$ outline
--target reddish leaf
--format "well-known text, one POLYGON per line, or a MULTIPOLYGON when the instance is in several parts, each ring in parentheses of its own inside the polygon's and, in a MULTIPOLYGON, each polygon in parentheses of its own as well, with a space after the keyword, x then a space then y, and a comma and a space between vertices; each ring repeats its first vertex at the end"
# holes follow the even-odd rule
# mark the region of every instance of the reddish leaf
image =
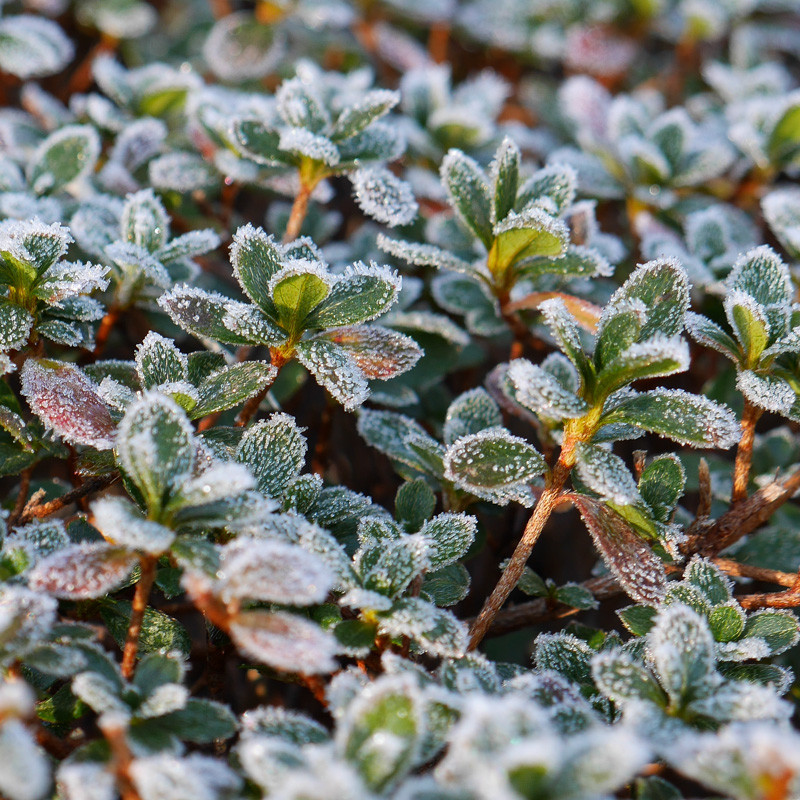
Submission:
POLYGON ((636 601, 652 605, 662 601, 666 588, 666 574, 663 563, 642 538, 638 536, 625 520, 604 503, 580 494, 571 493, 567 496, 576 506, 607 566, 627 594, 636 601))
POLYGON ((69 546, 40 561, 30 574, 29 583, 31 587, 65 599, 86 599, 102 597, 121 583, 128 577, 137 560, 136 554, 124 548, 104 543, 86 543, 69 546))
POLYGON ((329 330, 322 337, 340 346, 368 379, 386 380, 411 369, 422 355, 422 351, 413 339, 403 334, 373 325, 345 327, 329 330))
POLYGON ((113 448, 115 427, 108 408, 98 394, 96 385, 80 370, 72 365, 52 360, 29 358, 20 372, 22 391, 34 413, 39 417, 46 427, 51 429, 68 443, 88 445, 100 450, 113 448))

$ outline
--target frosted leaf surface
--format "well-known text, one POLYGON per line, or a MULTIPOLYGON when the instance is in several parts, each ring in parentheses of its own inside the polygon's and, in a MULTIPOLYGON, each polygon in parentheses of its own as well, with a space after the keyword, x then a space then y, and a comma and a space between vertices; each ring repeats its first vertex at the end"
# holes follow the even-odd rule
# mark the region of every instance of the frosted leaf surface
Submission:
POLYGON ((32 588, 66 599, 84 599, 101 597, 109 593, 127 578, 137 560, 137 556, 126 548, 102 543, 75 544, 61 550, 39 562, 29 575, 29 583, 32 588))
POLYGON ((38 146, 29 163, 27 178, 36 194, 46 194, 68 185, 91 172, 95 167, 100 153, 101 143, 97 131, 89 125, 68 125, 51 134, 38 146))
POLYGON ((319 557, 295 545, 278 542, 241 537, 222 549, 218 574, 223 600, 248 599, 290 605, 304 606, 323 602, 334 581, 333 573, 319 557))
POLYGON ((16 659, 18 651, 25 650, 46 636, 57 617, 57 601, 44 594, 19 586, 6 585, 0 588, 0 631, 4 643, 11 642, 11 651, 16 659))
POLYGON ((445 513, 437 516, 424 524, 419 533, 428 541, 428 558, 430 570, 437 570, 460 559, 467 551, 473 542, 477 528, 477 522, 475 518, 464 514, 445 513))
POLYGON ((578 418, 587 413, 589 409, 585 401, 576 393, 568 391, 550 372, 523 359, 516 359, 509 365, 507 374, 515 389, 515 399, 520 403, 538 415, 555 419, 578 418))
POLYGON ((352 410, 363 403, 369 395, 369 389, 362 370, 347 356, 343 350, 331 342, 320 339, 301 343, 297 349, 297 358, 314 376, 319 383, 338 401, 348 410, 352 410))
POLYGON ((97 500, 91 505, 95 519, 94 524, 111 544, 118 545, 127 549, 141 551, 154 555, 164 553, 174 541, 175 535, 170 529, 143 517, 136 507, 125 498, 115 497, 105 497, 97 500))
POLYGON ((294 127, 281 130, 279 142, 279 149, 322 162, 329 166, 334 167, 340 163, 340 153, 335 144, 327 137, 316 134, 305 128, 294 127))
POLYGON ((0 751, 4 755, 0 762, 0 792, 10 800, 42 800, 46 795, 51 785, 50 768, 46 754, 36 743, 32 735, 19 720, 12 720, 5 721, 0 730, 0 751))
POLYGON ((56 784, 59 795, 64 800, 113 800, 117 797, 114 776, 105 769, 104 765, 92 763, 62 763, 57 774, 56 784))
POLYGON ((239 788, 240 780, 225 764, 218 760, 198 754, 193 754, 185 758, 179 758, 170 754, 162 754, 134 760, 129 767, 132 780, 141 800, 217 800, 221 795, 225 796, 239 788))
POLYGON ((749 401, 758 407, 774 413, 785 414, 790 411, 796 399, 795 392, 791 385, 780 377, 772 375, 762 375, 750 370, 737 371, 736 386, 749 401))
POLYGON ((33 327, 34 319, 28 311, 21 307, 4 301, 0 301, 0 350, 6 351, 20 349, 25 345, 29 338, 33 327))
POLYGON ((165 383, 184 380, 188 377, 188 358, 178 350, 173 341, 162 336, 154 331, 150 331, 145 338, 136 348, 135 359, 136 366, 143 388, 150 389, 165 383))
POLYGON ((347 357, 361 372, 365 378, 372 380, 387 380, 410 370, 423 355, 423 351, 412 338, 404 334, 374 325, 342 327, 330 330, 321 335, 322 339, 334 343, 345 352, 347 357))
POLYGON ((472 269, 470 264, 445 250, 430 244, 399 240, 391 238, 381 233, 377 239, 377 245, 386 252, 410 263, 422 266, 432 266, 464 273, 471 273, 472 269))
POLYGON ((451 444, 461 437, 466 435, 478 433, 482 430, 502 425, 502 416, 496 403, 484 389, 476 388, 460 394, 448 407, 443 430, 445 444, 451 444))
POLYGON ((418 207, 411 186, 394 175, 386 168, 374 166, 357 170, 351 177, 358 205, 366 215, 390 227, 410 224, 417 215, 418 207))
POLYGON ((459 658, 465 653, 467 644, 467 627, 451 613, 419 598, 408 597, 395 601, 389 614, 381 617, 379 631, 392 636, 408 636, 424 651, 437 656, 459 658))
POLYGON ((530 505, 530 491, 527 485, 544 472, 546 467, 543 457, 523 439, 512 435, 502 428, 491 428, 478 433, 463 437, 447 448, 444 460, 445 478, 464 490, 503 506, 513 500, 530 505))
POLYGON ((67 65, 74 55, 74 47, 59 25, 49 19, 27 14, 5 16, 0 23, 0 69, 24 80, 57 73, 67 65))
POLYGON ((604 499, 619 505, 634 505, 641 502, 639 491, 632 475, 622 459, 605 448, 594 445, 579 444, 576 449, 577 453, 576 470, 581 481, 604 499))
POLYGON ((283 612, 249 611, 238 615, 230 625, 231 637, 243 654, 280 671, 310 674, 327 673, 333 671, 336 665, 334 658, 337 648, 335 639, 315 624, 299 616, 283 612))
POLYGON ((113 447, 115 426, 108 409, 98 393, 97 386, 79 369, 71 365, 49 360, 28 358, 21 372, 22 392, 33 410, 46 426, 70 443, 89 445, 101 451, 113 447))
POLYGON ((148 174, 151 185, 156 189, 187 193, 207 189, 210 185, 214 185, 217 180, 211 166, 198 156, 192 153, 175 151, 160 156, 154 159, 149 163, 148 174))
POLYGON ((252 14, 243 11, 229 14, 216 21, 203 46, 203 55, 207 64, 215 75, 223 80, 237 82, 264 77, 274 69, 285 54, 285 44, 282 34, 272 26, 266 26, 258 22, 252 14))

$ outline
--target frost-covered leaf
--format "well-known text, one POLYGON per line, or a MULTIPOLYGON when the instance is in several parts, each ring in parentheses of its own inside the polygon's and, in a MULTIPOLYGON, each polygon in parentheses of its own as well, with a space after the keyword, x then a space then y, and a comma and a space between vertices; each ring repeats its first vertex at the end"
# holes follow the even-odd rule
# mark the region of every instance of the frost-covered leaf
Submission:
POLYGON ((212 166, 201 157, 193 153, 173 151, 162 155, 150 161, 148 167, 148 174, 151 185, 158 190, 185 193, 205 190, 217 183, 217 177, 212 166))
POLYGON ((320 558, 298 546, 281 542, 240 537, 223 548, 218 573, 221 598, 227 602, 239 599, 247 599, 296 606, 305 606, 323 602, 334 581, 333 573, 320 558))
POLYGON ((453 149, 448 152, 441 164, 441 176, 451 204, 461 220, 487 248, 491 247, 494 237, 491 218, 492 200, 487 176, 476 162, 459 150, 453 149))
POLYGON ((297 335, 305 326, 306 317, 329 295, 331 287, 328 279, 317 266, 309 263, 307 268, 286 268, 275 274, 270 282, 270 293, 277 317, 282 327, 292 335, 297 335))
POLYGON ((273 382, 277 374, 276 366, 262 362, 252 361, 228 365, 206 377, 197 388, 197 402, 190 409, 192 419, 196 419, 237 405, 256 395, 273 382))
POLYGON ((666 698, 657 681, 645 666, 621 650, 598 653, 592 660, 592 675, 600 691, 616 703, 623 705, 627 702, 646 700, 661 706, 666 703, 666 698))
POLYGON ((251 300, 268 313, 274 311, 269 288, 271 279, 282 268, 283 257, 275 241, 260 228, 248 224, 236 230, 230 250, 230 257, 235 276, 251 300))
POLYGON ((493 200, 492 219, 494 223, 505 218, 514 207, 517 201, 517 192, 519 181, 519 173, 521 162, 521 155, 518 147, 510 138, 506 137, 496 152, 490 168, 491 182, 493 189, 493 200))
POLYGON ((424 524, 420 530, 420 535, 427 540, 429 570, 434 571, 439 570, 459 559, 466 553, 474 540, 477 527, 477 523, 474 517, 463 514, 444 513, 437 516, 424 524))
POLYGON ((128 196, 122 211, 120 226, 124 239, 141 247, 152 253, 163 247, 166 243, 169 233, 169 218, 163 205, 151 189, 147 189, 128 196))
POLYGON ((514 387, 515 400, 541 417, 559 420, 571 418, 579 418, 588 412, 589 406, 576 392, 567 390, 550 372, 523 359, 517 359, 509 364, 507 375, 514 387))
POLYGON ((299 344, 296 352, 298 360, 311 372, 319 383, 338 401, 348 410, 352 410, 363 403, 369 395, 369 391, 365 376, 361 370, 350 358, 343 349, 331 342, 324 339, 315 339, 299 344))
POLYGON ((424 729, 423 705, 419 690, 410 678, 403 676, 383 677, 360 694, 344 716, 337 732, 337 743, 344 756, 355 765, 370 788, 376 791, 382 791, 398 783, 413 767, 420 745, 424 729))
POLYGON ((165 552, 173 542, 175 535, 169 528, 145 518, 131 502, 124 498, 114 497, 104 497, 95 501, 92 506, 95 527, 99 529, 106 540, 112 544, 121 546, 131 550, 136 550, 155 555, 165 552))
POLYGON ((73 365, 51 360, 29 358, 21 371, 22 391, 32 409, 45 425, 70 443, 88 445, 100 450, 110 449, 114 443, 115 426, 108 408, 99 395, 97 387, 86 375, 73 365))
POLYGON ((440 461, 444 454, 444 448, 430 436, 419 423, 404 415, 395 412, 368 410, 360 410, 358 418, 358 432, 372 446, 394 459, 423 472, 428 472, 428 462, 420 458, 420 445, 437 454, 440 461), (417 447, 412 447, 412 442, 416 443, 417 447))
POLYGON ((57 73, 65 67, 73 57, 74 48, 71 42, 57 23, 43 17, 30 14, 6 16, 0 21, 0 69, 24 80, 57 73))
POLYGON ((502 416, 496 403, 484 389, 476 388, 463 393, 454 400, 448 408, 443 430, 444 442, 449 445, 463 436, 478 433, 485 429, 502 425, 502 416))
POLYGON ((606 448, 595 445, 581 443, 576 446, 576 471, 582 483, 605 500, 624 506, 637 504, 641 499, 636 483, 623 460, 606 448))
POLYGON ((408 636, 424 651, 436 656, 457 658, 463 656, 467 643, 467 630, 465 625, 449 612, 438 608, 419 598, 408 597, 395 601, 391 611, 381 616, 379 631, 390 636, 408 636))
POLYGON ((660 679, 661 684, 674 702, 681 704, 691 700, 693 695, 715 674, 715 662, 713 638, 705 620, 687 606, 678 603, 662 609, 656 619, 654 627, 648 637, 648 652, 660 679))
POLYGON ((4 299, 0 299, 0 351, 5 352, 23 348, 28 341, 34 324, 34 318, 26 309, 18 305, 11 303, 4 299))
POLYGON ((603 423, 626 423, 672 439, 682 444, 697 447, 711 447, 726 449, 738 442, 741 434, 739 424, 730 409, 703 396, 696 395, 680 390, 656 389, 624 400, 603 417, 603 423))
POLYGON ((733 360, 738 360, 739 353, 737 345, 733 338, 717 325, 701 315, 690 312, 686 314, 686 328, 690 335, 699 343, 714 349, 733 360))
POLYGON ((93 127, 86 125, 68 125, 53 133, 40 144, 29 163, 27 177, 36 194, 44 194, 57 191, 93 170, 99 157, 101 144, 98 134, 93 127))
POLYGON ((411 224, 417 215, 418 207, 411 186, 384 167, 374 166, 357 170, 351 177, 358 205, 366 215, 390 227, 411 224))
POLYGON ((670 517, 684 491, 686 480, 685 471, 678 457, 673 455, 663 455, 655 458, 645 467, 639 479, 638 487, 642 498, 659 521, 666 523, 670 517))
POLYGON ((400 96, 398 92, 381 89, 377 89, 365 93, 356 104, 347 106, 338 117, 332 129, 332 137, 335 141, 347 139, 361 132, 373 122, 383 116, 396 106, 400 100, 400 96))
POLYGON ((185 355, 180 352, 172 340, 167 339, 151 330, 137 348, 136 353, 136 366, 141 384, 144 389, 149 389, 157 387, 162 384, 185 380, 188 375, 188 361, 185 355))
POLYGON ((568 230, 565 223, 538 207, 534 206, 524 209, 521 213, 511 212, 493 228, 494 241, 489 252, 488 265, 494 275, 501 276, 515 263, 527 258, 560 256, 564 253, 568 239, 568 230))
POLYGON ((401 283, 397 274, 372 262, 368 265, 359 262, 346 270, 324 299, 311 313, 305 321, 306 326, 310 328, 327 328, 358 324, 375 319, 389 309, 396 301, 401 283))
POLYGON ((262 78, 275 68, 284 52, 284 45, 282 36, 273 26, 263 25, 250 13, 242 11, 228 14, 215 22, 203 46, 203 54, 206 62, 217 77, 227 81, 239 82, 246 80, 262 78))
MULTIPOLYGON (((12 719, 4 722, 0 730, 0 752, 4 753, 0 766, 0 792, 10 800, 43 800, 51 786, 50 765, 46 754, 37 744, 33 736, 21 721, 12 719)), ((2 43, 2 28, 0 28, 0 43, 2 43)))
POLYGON ((131 405, 119 426, 116 443, 117 455, 122 468, 143 494, 151 515, 159 513, 166 502, 170 491, 188 477, 195 463, 196 447, 191 426, 185 414, 173 400, 155 392, 149 392, 131 405))
POLYGON ((75 544, 58 551, 39 562, 29 575, 29 583, 31 587, 65 599, 85 599, 102 597, 112 591, 127 578, 137 561, 137 555, 126 548, 103 543, 75 544))
POLYGON ((446 479, 452 481, 460 488, 471 493, 502 505, 514 500, 529 505, 531 501, 528 485, 546 470, 546 463, 540 453, 523 439, 512 435, 503 428, 492 428, 460 438, 447 448, 444 461, 446 479))
POLYGON ((243 654, 280 671, 309 674, 333 672, 336 665, 334 658, 338 648, 335 639, 315 624, 299 616, 283 612, 255 611, 240 612, 230 624, 230 636, 243 654))
POLYGON ((428 552, 428 542, 420 533, 391 540, 367 540, 357 554, 355 561, 356 568, 362 573, 363 586, 366 590, 390 597, 395 597, 405 590, 413 579, 429 567, 428 552))
POLYGON ((646 543, 617 512, 602 503, 583 495, 571 494, 570 497, 578 510, 606 564, 627 593, 637 601, 648 604, 658 604, 663 598, 666 587, 666 574, 663 564, 646 543))
POLYGON ((422 350, 412 338, 404 334, 375 325, 363 325, 331 329, 320 335, 316 341, 327 341, 333 343, 345 353, 347 358, 356 366, 368 380, 387 380, 410 370, 423 355, 422 350))
POLYGON ((761 639, 766 643, 771 655, 775 655, 787 650, 796 644, 800 638, 797 619, 793 614, 779 611, 763 610, 750 615, 746 623, 742 634, 744 638, 755 637, 761 639))
POLYGON ((469 263, 447 251, 433 245, 394 239, 388 237, 383 234, 378 235, 377 244, 381 249, 390 254, 414 264, 421 266, 432 266, 442 269, 448 269, 457 272, 468 273, 472 271, 469 263))

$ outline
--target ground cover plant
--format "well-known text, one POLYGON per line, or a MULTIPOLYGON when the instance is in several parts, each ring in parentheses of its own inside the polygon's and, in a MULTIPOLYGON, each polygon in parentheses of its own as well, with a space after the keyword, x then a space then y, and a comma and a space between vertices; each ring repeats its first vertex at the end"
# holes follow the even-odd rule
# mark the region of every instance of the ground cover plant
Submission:
POLYGON ((795 0, 208 0, 8 0, 0 4, 0 798, 7 800, 560 800, 717 798, 783 800, 800 797, 800 505, 800 11, 795 0))

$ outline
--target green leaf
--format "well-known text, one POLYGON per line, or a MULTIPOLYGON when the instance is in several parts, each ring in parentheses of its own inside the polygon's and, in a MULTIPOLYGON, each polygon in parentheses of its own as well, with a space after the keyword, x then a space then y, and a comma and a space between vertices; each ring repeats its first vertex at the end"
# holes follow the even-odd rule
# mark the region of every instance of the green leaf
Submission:
POLYGON ((683 796, 680 790, 667 781, 656 776, 652 776, 645 778, 640 778, 636 780, 636 800, 680 800, 683 796))
POLYGON ((163 205, 151 188, 130 195, 127 199, 124 206, 120 222, 120 227, 124 240, 131 242, 143 248, 149 253, 153 253, 161 248, 166 244, 169 233, 169 218, 163 205))
POLYGON ((413 338, 393 330, 376 325, 357 325, 331 329, 317 336, 317 341, 325 341, 335 344, 364 377, 371 380, 387 380, 411 370, 424 353, 413 338))
POLYGON ((658 612, 656 608, 651 606, 637 604, 620 609, 617 613, 626 629, 636 636, 644 636, 652 629, 658 612))
POLYGON ((420 531, 420 535, 428 541, 428 551, 429 569, 433 571, 438 570, 456 561, 467 553, 474 540, 477 526, 476 518, 464 514, 442 513, 424 524, 420 531))
POLYGON ((133 684, 140 690, 145 697, 149 695, 160 686, 167 684, 181 683, 183 679, 184 668, 181 659, 159 652, 150 652, 142 657, 136 667, 133 680, 133 684))
POLYGON ((466 650, 467 640, 467 627, 446 609, 439 609, 421 598, 406 597, 395 601, 391 610, 381 615, 379 632, 395 637, 408 636, 422 650, 435 656, 455 658, 463 656, 466 650))
POLYGON ((783 652, 797 643, 800 638, 797 618, 790 612, 764 610, 752 614, 746 622, 742 637, 756 637, 764 640, 773 655, 783 652))
POLYGON ((379 89, 363 93, 358 102, 345 108, 335 122, 331 135, 332 141, 340 141, 351 137, 361 132, 373 122, 386 114, 397 105, 400 99, 399 93, 394 91, 379 89))
POLYGON ((585 610, 597 608, 599 604, 590 590, 578 584, 572 583, 568 583, 558 587, 555 593, 555 597, 559 602, 574 608, 585 610))
POLYGON ((410 771, 414 763, 423 733, 423 719, 416 686, 399 676, 377 682, 361 693, 348 709, 342 721, 339 736, 345 758, 356 767, 371 790, 383 792, 396 783, 410 771), (382 744, 388 740, 392 742, 391 750, 382 744))
POLYGON ((677 337, 669 338, 658 336, 647 341, 637 342, 618 353, 614 359, 607 362, 597 376, 595 394, 597 398, 606 398, 615 391, 639 380, 657 377, 663 377, 688 370, 690 359, 688 346, 685 340, 677 337))
POLYGON ((668 523, 680 498, 683 494, 686 481, 685 472, 679 458, 673 455, 663 455, 653 459, 643 470, 638 483, 639 493, 658 521, 668 523))
POLYGON ((601 424, 624 423, 634 425, 644 430, 664 436, 686 445, 697 447, 710 447, 726 449, 737 443, 741 435, 739 424, 728 407, 703 397, 679 390, 656 389, 623 401, 601 419, 601 424))
POLYGON ((283 257, 272 236, 267 236, 263 230, 248 224, 236 230, 230 250, 230 257, 235 276, 251 300, 269 315, 273 315, 275 311, 270 295, 270 280, 283 266, 283 257))
POLYGON ((725 297, 725 307, 727 315, 736 336, 741 345, 744 359, 743 365, 748 368, 757 365, 761 355, 769 344, 769 323, 764 309, 748 295, 741 292, 732 292, 725 297))
POLYGON ((329 284, 318 275, 312 272, 299 272, 277 280, 272 287, 271 293, 278 320, 283 328, 293 337, 304 329, 304 323, 310 312, 318 306, 329 294, 330 288, 329 284))
POLYGON ((259 393, 275 379, 277 371, 273 365, 256 361, 228 365, 209 376, 198 386, 198 399, 196 404, 191 410, 191 418, 196 419, 240 404, 259 393))
POLYGON ((493 213, 492 220, 496 222, 503 220, 516 204, 521 156, 519 149, 511 139, 506 137, 501 144, 496 153, 490 169, 494 195, 493 200, 493 213))
POLYGON ((492 245, 494 237, 491 219, 492 200, 486 175, 477 163, 459 150, 451 149, 443 160, 440 171, 450 202, 460 219, 482 242, 488 250, 492 245))
POLYGON ((36 194, 46 194, 55 192, 94 169, 100 153, 101 143, 98 135, 94 128, 88 125, 68 125, 49 135, 39 146, 31 158, 28 169, 28 180, 36 194))
POLYGON ((3 298, 0 298, 0 352, 6 353, 10 350, 22 349, 28 341, 35 320, 28 311, 20 306, 9 302, 3 298))
POLYGON ((558 346, 577 369, 582 381, 584 388, 592 386, 594 381, 595 369, 582 347, 578 325, 574 317, 568 310, 563 300, 559 298, 553 298, 540 303, 539 309, 558 346))
POLYGON ((455 483, 457 487, 501 505, 513 500, 530 504, 530 491, 527 485, 545 472, 547 465, 542 455, 523 439, 514 436, 502 428, 491 428, 461 438, 447 449, 444 461, 446 479, 455 483))
POLYGON ((603 499, 622 506, 636 505, 641 499, 636 483, 624 461, 605 447, 589 444, 579 443, 576 447, 576 471, 581 482, 603 499))
POLYGON ((211 742, 218 739, 228 739, 236 732, 236 719, 230 710, 220 703, 211 701, 191 698, 186 703, 185 707, 158 718, 159 725, 182 740, 200 744, 211 742))
POLYGON ((208 292, 186 285, 181 285, 162 295, 158 301, 159 305, 179 327, 201 339, 210 339, 224 344, 237 345, 255 344, 278 345, 285 341, 287 335, 255 307, 236 302, 217 293, 208 292))
POLYGON ((646 700, 661 706, 666 705, 666 698, 657 681, 644 665, 636 661, 629 655, 619 650, 599 653, 592 661, 592 674, 600 691, 614 701, 623 704, 630 701, 646 700))
POLYGON ((279 147, 280 133, 277 129, 266 125, 258 119, 234 119, 233 130, 236 145, 246 157, 259 164, 272 167, 284 167, 291 162, 291 157, 279 147))
POLYGON ((767 144, 767 151, 772 162, 780 164, 793 159, 800 150, 800 105, 791 105, 783 114, 777 122, 770 135, 767 144))
POLYGON ((375 319, 389 309, 395 302, 400 285, 400 280, 397 274, 377 265, 373 262, 366 266, 359 262, 350 269, 334 284, 329 293, 305 320, 305 328, 320 329, 353 325, 375 319))
MULTIPOLYGON (((139 641, 139 648, 142 653, 152 653, 177 651, 188 657, 192 644, 190 635, 179 621, 149 606, 145 611, 139 641)), ((104 600, 101 609, 101 614, 109 632, 120 647, 124 646, 131 617, 131 604, 123 600, 104 600)))
POLYGON ((470 576, 463 564, 453 563, 441 569, 426 574, 421 587, 421 596, 428 599, 438 607, 448 607, 454 605, 464 599, 468 593, 470 584, 470 576))
POLYGON ((443 430, 445 444, 451 444, 464 435, 476 434, 485 429, 502 425, 502 416, 496 403, 483 388, 479 387, 460 394, 448 407, 443 430))
POLYGON ((173 340, 167 339, 152 330, 137 348, 136 353, 136 365, 142 388, 150 389, 162 384, 186 380, 188 375, 188 364, 186 356, 181 353, 175 345, 173 340))
POLYGON ((436 496, 423 478, 418 479, 404 483, 399 489, 395 498, 395 517, 400 522, 410 531, 417 531, 433 514, 436 504, 436 496))
POLYGON ((745 623, 745 616, 740 606, 734 600, 729 603, 712 608, 708 616, 709 626, 716 642, 729 642, 738 640, 743 634, 745 623))
POLYGON ((727 603, 732 597, 732 583, 715 564, 698 556, 694 556, 690 561, 684 572, 684 580, 699 590, 709 604, 714 606, 727 603))
POLYGON ((160 394, 151 393, 145 395, 130 406, 118 429, 116 444, 118 459, 125 472, 140 490, 146 501, 151 518, 156 518, 167 501, 171 490, 189 477, 195 462, 197 445, 194 440, 192 428, 184 412, 171 400, 160 394))
POLYGON ((511 266, 522 259, 545 256, 550 257, 560 256, 564 253, 568 240, 568 231, 565 224, 538 207, 530 207, 519 214, 512 212, 494 227, 494 240, 491 246, 487 262, 488 268, 499 279, 511 266))
POLYGON ((255 477, 259 490, 270 497, 281 497, 288 484, 299 475, 304 466, 307 449, 306 440, 292 416, 282 413, 276 413, 246 430, 236 450, 235 459, 248 467, 255 477))
POLYGON ((302 342, 297 346, 296 355, 298 361, 312 373, 319 384, 325 388, 347 411, 352 410, 362 404, 369 395, 369 388, 364 374, 349 356, 345 350, 333 342, 320 338, 302 342))
POLYGON ((346 648, 354 650, 370 650, 374 644, 377 633, 377 624, 366 622, 359 620, 344 620, 336 625, 334 629, 334 634, 338 642, 346 648))

